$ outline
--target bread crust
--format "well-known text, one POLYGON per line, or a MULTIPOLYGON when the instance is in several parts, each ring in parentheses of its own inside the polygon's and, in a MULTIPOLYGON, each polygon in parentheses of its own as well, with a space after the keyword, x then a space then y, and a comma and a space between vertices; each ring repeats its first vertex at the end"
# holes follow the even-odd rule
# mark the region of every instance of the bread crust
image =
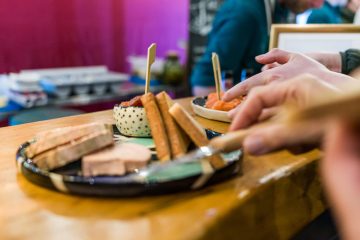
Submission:
POLYGON ((170 114, 169 110, 173 103, 170 96, 164 91, 156 95, 156 99, 164 122, 167 133, 169 139, 172 157, 179 157, 187 152, 188 147, 190 143, 189 137, 185 133, 178 125, 170 114))
MULTIPOLYGON (((170 109, 169 111, 171 115, 190 138, 195 144, 195 145, 199 147, 208 145, 209 141, 206 135, 205 131, 199 123, 178 103, 175 103, 170 109)), ((226 165, 224 160, 222 159, 220 155, 215 155, 213 156, 208 158, 211 164, 215 169, 219 169, 225 166, 226 165)))
POLYGON ((64 145, 59 146, 54 149, 44 152, 34 157, 33 161, 42 169, 47 169, 51 170, 60 167, 64 166, 69 163, 70 163, 79 159, 85 155, 101 149, 114 144, 112 133, 108 130, 104 130, 102 131, 90 134, 78 139, 64 145))
POLYGON ((165 161, 170 160, 171 156, 171 151, 169 141, 162 116, 158 107, 155 96, 151 93, 147 93, 141 97, 141 101, 145 109, 147 118, 150 126, 152 136, 155 144, 157 155, 160 161, 165 161))
POLYGON ((38 133, 35 137, 35 142, 30 145, 26 152, 28 157, 31 158, 42 153, 68 143, 72 141, 80 138, 90 134, 106 130, 108 128, 103 124, 97 123, 88 124, 76 126, 66 127, 38 133))

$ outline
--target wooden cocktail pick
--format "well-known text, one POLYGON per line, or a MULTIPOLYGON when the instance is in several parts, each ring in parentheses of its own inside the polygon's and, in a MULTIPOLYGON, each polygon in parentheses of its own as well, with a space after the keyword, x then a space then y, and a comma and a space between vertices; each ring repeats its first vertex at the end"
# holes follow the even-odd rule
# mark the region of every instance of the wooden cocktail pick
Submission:
POLYGON ((153 43, 149 46, 147 54, 147 63, 146 76, 145 93, 146 94, 148 93, 150 88, 151 72, 151 65, 155 62, 156 54, 156 49, 157 45, 154 43, 153 43))
POLYGON ((222 78, 221 73, 220 63, 218 55, 216 53, 212 53, 212 62, 214 75, 216 90, 217 95, 219 101, 221 98, 221 82, 222 78))

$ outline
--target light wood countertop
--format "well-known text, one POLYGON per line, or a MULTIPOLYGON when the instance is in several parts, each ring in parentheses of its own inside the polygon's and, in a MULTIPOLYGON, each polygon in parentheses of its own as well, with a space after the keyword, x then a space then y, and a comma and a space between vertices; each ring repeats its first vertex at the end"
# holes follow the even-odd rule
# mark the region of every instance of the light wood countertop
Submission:
MULTIPOLYGON (((15 153, 20 144, 32 138, 37 132, 53 128, 75 125, 97 121, 102 122, 113 123, 112 110, 10 127, 0 128, 0 239, 35 239, 39 240, 66 239, 214 239, 287 239, 322 212, 326 208, 317 172, 317 163, 321 153, 316 150, 300 155, 293 155, 287 151, 283 151, 259 157, 244 156, 244 175, 236 177, 230 180, 198 191, 160 196, 122 199, 118 198, 94 198, 67 195, 39 187, 27 181, 21 174, 17 173, 15 162, 15 153)), ((204 127, 223 132, 227 130, 228 124, 208 120, 197 117, 197 119, 204 127)), ((189 98, 178 101, 190 111, 189 98)))

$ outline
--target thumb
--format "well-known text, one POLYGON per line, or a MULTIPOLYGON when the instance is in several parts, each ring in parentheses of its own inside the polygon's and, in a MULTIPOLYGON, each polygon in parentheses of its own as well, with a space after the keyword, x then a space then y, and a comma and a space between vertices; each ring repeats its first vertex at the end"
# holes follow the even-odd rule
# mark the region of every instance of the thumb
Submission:
POLYGON ((318 123, 312 122, 314 123, 305 123, 299 124, 290 127, 282 124, 276 124, 269 126, 265 128, 258 129, 246 138, 243 145, 244 149, 251 154, 255 155, 259 155, 263 154, 282 148, 297 145, 297 144, 314 143, 319 141, 322 135, 323 129, 319 127, 318 123))
POLYGON ((283 50, 277 49, 273 49, 267 53, 256 57, 256 61, 260 63, 265 65, 268 64, 276 63, 283 64, 287 63, 290 59, 292 55, 291 53, 283 50))

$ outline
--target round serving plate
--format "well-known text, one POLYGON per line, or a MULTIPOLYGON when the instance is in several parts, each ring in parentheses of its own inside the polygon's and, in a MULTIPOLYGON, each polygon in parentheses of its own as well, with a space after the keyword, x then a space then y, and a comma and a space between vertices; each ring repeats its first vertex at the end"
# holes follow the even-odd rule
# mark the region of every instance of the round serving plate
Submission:
MULTIPOLYGON (((18 150, 16 156, 16 162, 20 173, 28 180, 36 185, 70 194, 109 197, 132 197, 136 196, 165 194, 196 189, 220 182, 230 178, 237 174, 241 173, 242 165, 242 153, 240 150, 227 154, 221 154, 227 163, 224 168, 211 172, 204 171, 203 163, 200 161, 178 164, 152 174, 141 180, 130 178, 126 175, 122 176, 108 176, 86 177, 82 176, 81 171, 81 161, 77 161, 60 168, 50 171, 39 169, 26 155, 26 149, 33 142, 29 141, 21 145, 18 150)), ((136 138, 129 138, 121 135, 113 125, 115 141, 120 141, 135 142, 146 146, 154 150, 152 139, 136 138)), ((210 130, 205 130, 209 139, 221 134, 210 130)), ((153 159, 156 159, 156 155, 153 155, 153 159)))
POLYGON ((198 97, 194 99, 193 99, 191 103, 193 110, 196 114, 200 116, 208 119, 220 121, 225 122, 231 123, 231 119, 228 116, 228 112, 224 111, 215 110, 206 108, 205 106, 207 99, 207 97, 198 97))

